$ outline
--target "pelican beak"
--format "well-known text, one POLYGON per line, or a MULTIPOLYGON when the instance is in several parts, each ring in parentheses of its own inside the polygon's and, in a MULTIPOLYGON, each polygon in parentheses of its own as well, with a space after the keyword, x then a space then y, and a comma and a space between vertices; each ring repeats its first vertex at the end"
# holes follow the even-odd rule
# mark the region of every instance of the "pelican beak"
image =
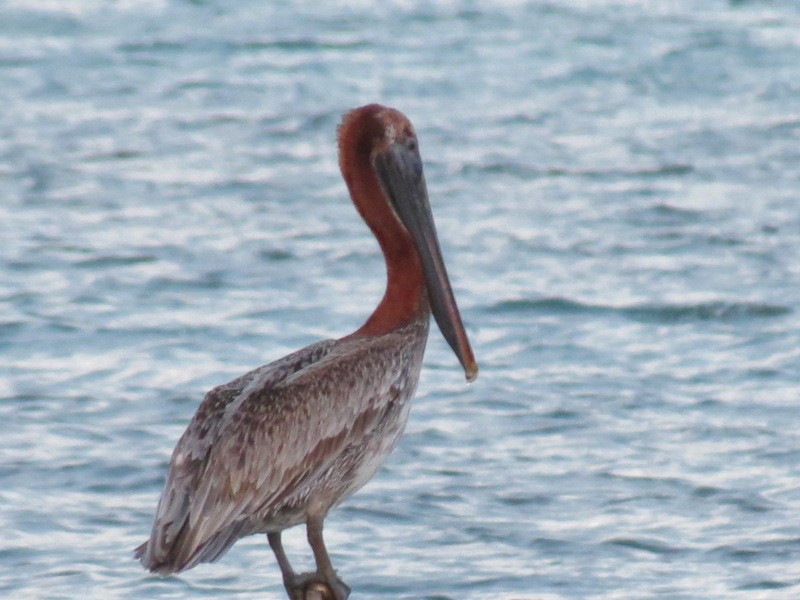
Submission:
POLYGON ((425 182, 421 158, 416 145, 416 140, 396 142, 373 155, 373 164, 380 183, 393 209, 412 238, 420 258, 433 314, 444 337, 458 358, 464 369, 467 381, 472 381, 477 377, 478 369, 452 290, 440 249, 425 182))

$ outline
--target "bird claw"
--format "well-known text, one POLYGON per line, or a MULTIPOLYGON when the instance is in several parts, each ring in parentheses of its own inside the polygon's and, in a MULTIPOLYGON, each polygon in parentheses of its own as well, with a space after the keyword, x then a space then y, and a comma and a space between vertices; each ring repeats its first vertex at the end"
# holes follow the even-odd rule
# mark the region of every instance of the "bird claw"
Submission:
POLYGON ((292 580, 285 584, 291 600, 347 600, 351 590, 342 580, 337 578, 332 585, 326 581, 317 573, 302 573, 304 574, 295 575, 292 580))
POLYGON ((351 588, 340 579, 336 578, 335 582, 333 582, 333 586, 329 585, 328 588, 333 590, 335 600, 347 600, 351 592, 351 588))

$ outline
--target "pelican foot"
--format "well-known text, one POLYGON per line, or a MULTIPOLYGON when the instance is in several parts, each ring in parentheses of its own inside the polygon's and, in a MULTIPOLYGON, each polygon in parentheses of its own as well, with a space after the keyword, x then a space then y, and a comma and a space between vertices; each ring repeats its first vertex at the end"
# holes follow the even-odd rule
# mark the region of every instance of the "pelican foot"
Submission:
POLYGON ((286 588, 291 600, 347 600, 351 590, 343 581, 337 578, 332 585, 325 581, 321 575, 315 572, 295 575, 291 581, 286 583, 286 588))

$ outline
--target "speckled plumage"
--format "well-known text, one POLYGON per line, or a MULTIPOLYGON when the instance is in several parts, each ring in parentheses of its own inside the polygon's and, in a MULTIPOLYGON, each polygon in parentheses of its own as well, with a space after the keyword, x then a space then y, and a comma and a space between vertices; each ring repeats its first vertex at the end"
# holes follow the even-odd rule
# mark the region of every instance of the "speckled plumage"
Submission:
POLYGON ((217 560, 238 538, 258 532, 277 531, 303 522, 309 503, 316 503, 324 513, 351 495, 373 476, 401 437, 419 375, 428 332, 429 312, 405 327, 378 337, 350 337, 319 342, 209 391, 173 453, 164 490, 158 509, 150 540, 136 550, 145 567, 157 572, 179 572, 202 562, 217 560))

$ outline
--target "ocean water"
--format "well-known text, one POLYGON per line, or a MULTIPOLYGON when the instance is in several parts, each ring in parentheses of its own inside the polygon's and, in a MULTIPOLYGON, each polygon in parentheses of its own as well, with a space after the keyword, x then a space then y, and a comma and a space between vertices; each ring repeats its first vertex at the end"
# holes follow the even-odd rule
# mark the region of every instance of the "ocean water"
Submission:
MULTIPOLYGON (((168 579, 149 575, 130 555, 148 533, 170 452, 206 390, 318 339, 344 335, 361 324, 382 293, 383 266, 375 243, 351 206, 337 167, 334 131, 343 110, 376 100, 399 108, 416 124, 443 251, 482 372, 471 386, 435 329, 406 435, 379 476, 327 519, 326 535, 335 565, 358 599, 499 600, 636 599, 797 599, 800 593, 800 4, 792 0, 556 1, 327 3, 197 0, 3 0, 0 12, 0 597, 14 599, 283 598, 279 572, 263 535, 242 540, 220 561, 168 579)), ((288 534, 287 550, 300 569, 312 566, 301 527, 288 534)))

